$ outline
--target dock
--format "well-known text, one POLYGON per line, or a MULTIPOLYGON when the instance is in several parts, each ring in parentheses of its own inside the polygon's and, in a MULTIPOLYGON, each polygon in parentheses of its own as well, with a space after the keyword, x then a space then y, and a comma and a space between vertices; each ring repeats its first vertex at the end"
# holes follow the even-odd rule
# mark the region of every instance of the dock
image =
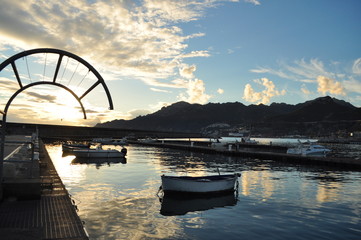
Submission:
MULTIPOLYGON (((25 239, 29 240, 50 239, 63 239, 84 240, 89 239, 83 224, 77 213, 77 208, 61 180, 41 140, 38 141, 38 156, 35 151, 35 159, 32 160, 31 167, 24 167, 20 160, 16 160, 13 162, 21 164, 22 173, 21 176, 4 178, 3 185, 3 199, 0 205, 0 238, 6 240, 25 239)), ((26 153, 19 153, 22 157, 26 157, 26 153)), ((28 162, 23 158, 23 162, 28 162)))
POLYGON ((189 151, 201 152, 211 154, 220 154, 230 156, 234 156, 246 158, 253 158, 278 161, 301 164, 321 165, 330 166, 336 166, 342 168, 361 170, 361 159, 333 157, 325 157, 305 156, 286 153, 288 147, 257 144, 246 144, 238 143, 228 144, 228 147, 211 147, 209 142, 201 141, 156 141, 148 142, 130 141, 130 143, 135 144, 178 149, 189 151))

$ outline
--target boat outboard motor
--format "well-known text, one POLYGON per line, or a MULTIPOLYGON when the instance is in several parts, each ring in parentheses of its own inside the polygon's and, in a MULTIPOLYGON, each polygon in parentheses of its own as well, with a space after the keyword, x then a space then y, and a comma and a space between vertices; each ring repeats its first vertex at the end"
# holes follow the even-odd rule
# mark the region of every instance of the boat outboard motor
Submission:
POLYGON ((127 153, 127 149, 123 147, 121 150, 122 154, 123 152, 125 156, 127 153))

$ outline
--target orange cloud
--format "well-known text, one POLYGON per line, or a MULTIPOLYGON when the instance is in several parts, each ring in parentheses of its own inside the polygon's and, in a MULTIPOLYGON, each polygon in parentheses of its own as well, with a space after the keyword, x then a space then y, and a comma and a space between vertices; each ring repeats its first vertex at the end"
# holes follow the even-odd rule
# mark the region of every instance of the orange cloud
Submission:
POLYGON ((332 94, 341 95, 346 95, 345 90, 345 89, 340 82, 338 82, 330 78, 328 78, 324 76, 318 76, 317 78, 318 88, 318 92, 325 94, 328 92, 332 94))

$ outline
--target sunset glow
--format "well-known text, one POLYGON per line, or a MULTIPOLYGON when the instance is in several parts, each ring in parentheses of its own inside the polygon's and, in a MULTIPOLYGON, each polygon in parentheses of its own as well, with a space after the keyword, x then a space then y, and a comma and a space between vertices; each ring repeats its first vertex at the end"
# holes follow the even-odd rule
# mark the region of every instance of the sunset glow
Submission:
MULTIPOLYGON (((275 101, 295 104, 326 95, 347 101, 357 107, 361 107, 361 26, 361 2, 356 0, 306 3, 302 1, 252 1, 248 0, 210 1, 161 1, 157 0, 131 1, 85 1, 45 2, 30 0, 20 2, 5 0, 0 11, 0 62, 17 53, 34 48, 52 48, 61 49, 75 54, 86 60, 100 72, 109 88, 114 102, 115 111, 108 111, 107 100, 100 86, 84 99, 89 120, 83 120, 78 103, 60 89, 30 89, 18 96, 12 107, 7 120, 17 122, 30 122, 38 116, 40 122, 92 126, 97 123, 117 119, 129 119, 157 111, 163 106, 179 101, 203 104, 210 102, 241 102, 245 104, 270 104, 275 101)), ((51 81, 57 60, 53 53, 19 59, 16 63, 21 79, 26 83, 41 81, 51 81)), ((78 95, 93 85, 94 76, 74 60, 64 59, 59 82, 69 87, 78 95)), ((19 88, 10 67, 0 72, 0 105, 5 106, 7 99, 19 88)))

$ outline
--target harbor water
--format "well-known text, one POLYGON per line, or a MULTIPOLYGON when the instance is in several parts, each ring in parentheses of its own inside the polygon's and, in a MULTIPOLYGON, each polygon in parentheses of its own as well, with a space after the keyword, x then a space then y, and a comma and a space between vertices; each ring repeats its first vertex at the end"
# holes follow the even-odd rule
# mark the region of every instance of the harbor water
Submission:
POLYGON ((361 171, 341 170, 334 167, 311 166, 277 162, 272 160, 245 159, 220 155, 214 155, 154 147, 135 145, 127 146, 128 152, 126 160, 100 163, 76 163, 71 155, 63 156, 60 144, 47 144, 47 149, 62 180, 78 207, 80 217, 83 221, 91 239, 245 239, 357 239, 361 239, 361 171), (188 198, 164 196, 158 192, 161 182, 161 175, 196 176, 218 174, 218 170, 222 173, 241 173, 239 180, 238 190, 233 194, 208 198, 188 198))

